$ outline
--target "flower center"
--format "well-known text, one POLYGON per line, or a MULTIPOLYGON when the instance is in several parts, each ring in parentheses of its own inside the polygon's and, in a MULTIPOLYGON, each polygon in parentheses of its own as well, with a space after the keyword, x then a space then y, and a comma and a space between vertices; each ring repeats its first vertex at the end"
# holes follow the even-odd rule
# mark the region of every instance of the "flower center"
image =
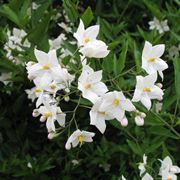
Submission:
POLYGON ((119 100, 117 98, 113 100, 113 105, 117 106, 119 104, 119 100))
POLYGON ((98 111, 98 115, 99 114, 104 116, 105 114, 105 112, 98 111))
POLYGON ((145 92, 151 92, 151 89, 148 87, 146 87, 142 90, 145 92))
POLYGON ((84 44, 87 44, 90 40, 90 38, 84 38, 83 41, 84 44))
POLYGON ((157 59, 155 58, 149 58, 148 60, 149 62, 153 62, 157 59))
POLYGON ((81 144, 82 144, 84 140, 84 136, 83 135, 79 135, 81 136, 78 136, 78 139, 81 144))
POLYGON ((90 89, 91 88, 91 84, 90 83, 86 83, 84 87, 86 88, 84 89, 90 89))
POLYGON ((43 91, 42 90, 38 88, 36 88, 35 91, 35 93, 39 93, 43 91))
POLYGON ((43 65, 42 69, 43 67, 43 70, 47 70, 51 68, 50 67, 48 64, 44 64, 46 65, 43 65))
POLYGON ((168 177, 167 180, 172 180, 172 178, 170 177, 168 177))
POLYGON ((52 113, 50 112, 48 112, 43 115, 47 118, 48 118, 52 116, 52 113))
POLYGON ((56 88, 56 85, 52 84, 48 86, 53 90, 57 89, 56 88))

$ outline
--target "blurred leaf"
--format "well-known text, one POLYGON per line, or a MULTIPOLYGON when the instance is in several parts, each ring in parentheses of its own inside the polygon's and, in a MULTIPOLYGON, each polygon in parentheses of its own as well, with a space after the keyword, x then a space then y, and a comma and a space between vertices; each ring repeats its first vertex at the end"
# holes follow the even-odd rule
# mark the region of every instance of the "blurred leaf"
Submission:
POLYGON ((132 141, 128 140, 127 141, 127 142, 129 146, 133 152, 141 157, 142 157, 143 153, 143 151, 140 146, 140 145, 132 141))
POLYGON ((63 6, 67 15, 69 18, 71 22, 76 22, 79 17, 79 16, 76 5, 71 1, 69 0, 63 0, 63 6))
POLYGON ((91 22, 93 19, 93 11, 92 13, 91 7, 88 7, 85 11, 81 17, 82 20, 86 28, 87 26, 88 28, 88 26, 91 22))

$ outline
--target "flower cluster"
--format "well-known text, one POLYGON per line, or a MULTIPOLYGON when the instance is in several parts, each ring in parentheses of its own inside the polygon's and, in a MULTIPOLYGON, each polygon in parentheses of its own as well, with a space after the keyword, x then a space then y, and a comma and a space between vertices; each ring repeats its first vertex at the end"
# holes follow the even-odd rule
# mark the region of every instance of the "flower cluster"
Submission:
MULTIPOLYGON (((164 52, 165 46, 162 44, 154 46, 150 43, 146 41, 142 54, 142 68, 149 74, 145 77, 141 76, 136 76, 136 87, 132 101, 124 95, 123 91, 112 90, 114 91, 109 91, 107 86, 103 81, 103 70, 96 71, 91 67, 86 58, 105 58, 109 53, 108 46, 102 41, 97 39, 99 31, 99 25, 90 26, 86 30, 81 19, 79 26, 74 34, 77 41, 78 49, 75 51, 80 53, 81 61, 80 75, 79 75, 76 89, 81 91, 81 96, 91 102, 92 106, 89 113, 90 117, 90 124, 95 126, 101 133, 104 133, 106 129, 106 121, 116 119, 123 126, 128 126, 127 112, 132 112, 136 125, 140 126, 144 125, 144 120, 146 114, 136 109, 132 102, 136 102, 140 101, 148 110, 151 108, 151 99, 163 100, 163 92, 161 83, 156 83, 158 75, 159 74, 163 80, 163 72, 168 66, 161 58, 164 52)), ((36 99, 36 108, 33 112, 34 117, 41 115, 40 120, 42 122, 46 122, 46 126, 48 131, 48 138, 51 139, 57 136, 56 125, 57 124, 63 128, 65 127, 65 120, 66 114, 62 112, 61 108, 58 107, 59 101, 57 101, 60 90, 65 92, 64 99, 69 102, 68 94, 71 90, 71 84, 73 80, 76 80, 75 76, 78 72, 74 72, 74 75, 69 74, 67 67, 63 65, 62 61, 57 59, 56 50, 61 47, 61 41, 67 38, 62 33, 57 39, 49 41, 50 45, 50 50, 48 53, 35 49, 34 53, 37 60, 37 63, 31 61, 26 64, 26 68, 28 73, 28 78, 34 82, 35 86, 30 90, 26 90, 29 98, 33 101, 36 99)), ((71 147, 75 147, 79 144, 81 145, 85 142, 93 142, 92 138, 95 134, 91 132, 80 130, 75 122, 77 130, 69 137, 65 146, 68 151, 71 147)), ((61 27, 65 27, 61 23, 61 27)), ((60 59, 62 59, 62 55, 60 55, 60 59)), ((70 121, 68 125, 72 125, 70 121)), ((68 30, 66 31, 70 32, 72 31, 68 30)))
POLYGON ((18 28, 13 28, 12 33, 9 31, 7 33, 8 43, 7 41, 4 48, 7 52, 7 55, 6 55, 8 59, 12 60, 13 62, 17 64, 21 62, 18 59, 18 58, 13 57, 12 52, 14 50, 23 51, 23 48, 29 48, 30 46, 30 42, 25 38, 27 34, 24 30, 16 29, 18 28))

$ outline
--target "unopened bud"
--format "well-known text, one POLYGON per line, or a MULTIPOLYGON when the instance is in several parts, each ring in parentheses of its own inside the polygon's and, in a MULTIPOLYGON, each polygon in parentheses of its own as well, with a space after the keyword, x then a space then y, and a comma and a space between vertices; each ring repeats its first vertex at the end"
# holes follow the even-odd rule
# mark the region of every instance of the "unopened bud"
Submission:
POLYGON ((164 86, 160 83, 156 83, 156 87, 157 85, 160 89, 161 88, 164 86))
POLYGON ((143 126, 144 124, 144 118, 140 117, 141 116, 136 116, 135 118, 135 122, 137 126, 143 126))
POLYGON ((45 122, 46 121, 46 117, 45 116, 41 116, 40 118, 40 122, 45 122))
POLYGON ((67 89, 66 87, 65 92, 69 93, 70 91, 68 87, 67 89))
POLYGON ((39 111, 37 110, 39 109, 34 109, 32 115, 34 117, 36 117, 40 115, 39 111))
POLYGON ((56 133, 52 132, 51 131, 48 135, 48 139, 50 139, 50 140, 56 137, 58 135, 56 133))
POLYGON ((67 94, 64 98, 65 101, 68 102, 69 102, 70 99, 68 95, 67 94))
POLYGON ((140 116, 143 118, 147 117, 146 116, 146 114, 142 112, 141 112, 140 116))
POLYGON ((124 117, 120 122, 123 127, 126 127, 128 125, 128 121, 126 117, 124 117))

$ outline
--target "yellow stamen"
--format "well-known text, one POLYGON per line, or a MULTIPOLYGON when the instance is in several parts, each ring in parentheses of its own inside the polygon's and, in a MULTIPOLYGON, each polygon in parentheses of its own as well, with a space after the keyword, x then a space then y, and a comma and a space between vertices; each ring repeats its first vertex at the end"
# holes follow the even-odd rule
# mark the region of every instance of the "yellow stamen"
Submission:
POLYGON ((43 91, 42 90, 38 88, 36 88, 35 91, 35 93, 39 93, 43 91))
POLYGON ((50 112, 48 112, 43 115, 47 118, 48 118, 52 116, 52 113, 50 112))
POLYGON ((99 111, 98 110, 98 114, 103 115, 105 115, 107 113, 99 111))
POLYGON ((86 83, 88 84, 85 84, 84 88, 85 86, 85 89, 90 89, 91 88, 91 84, 90 83, 86 83))
POLYGON ((148 60, 149 62, 153 62, 157 59, 153 58, 149 58, 148 60))
POLYGON ((167 180, 172 180, 172 178, 170 177, 168 177, 167 180))
POLYGON ((146 87, 142 90, 145 92, 151 92, 151 89, 148 87, 146 87))
POLYGON ((49 85, 52 90, 55 90, 56 89, 56 85, 52 84, 50 85, 49 85))
POLYGON ((78 139, 81 144, 82 144, 84 140, 84 136, 83 135, 79 135, 81 136, 78 136, 78 139))
POLYGON ((46 65, 43 65, 42 69, 43 67, 43 70, 47 70, 51 68, 50 67, 48 64, 44 64, 46 65))
POLYGON ((114 99, 113 103, 116 107, 119 103, 119 100, 118 99, 114 99))
POLYGON ((84 38, 83 41, 84 44, 87 44, 90 40, 90 38, 84 38))

